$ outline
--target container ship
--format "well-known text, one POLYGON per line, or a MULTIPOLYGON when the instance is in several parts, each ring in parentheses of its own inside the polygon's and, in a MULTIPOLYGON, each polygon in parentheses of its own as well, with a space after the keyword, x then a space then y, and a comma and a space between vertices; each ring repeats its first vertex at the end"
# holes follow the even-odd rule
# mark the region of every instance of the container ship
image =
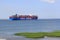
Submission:
POLYGON ((16 14, 9 17, 10 20, 37 20, 38 18, 38 16, 34 15, 18 15, 16 14))

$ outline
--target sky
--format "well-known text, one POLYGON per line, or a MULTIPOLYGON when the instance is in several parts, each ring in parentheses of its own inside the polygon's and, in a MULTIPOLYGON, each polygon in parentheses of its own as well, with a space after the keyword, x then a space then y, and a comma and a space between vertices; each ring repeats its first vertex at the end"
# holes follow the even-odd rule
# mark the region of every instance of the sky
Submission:
POLYGON ((9 17, 9 16, 17 14, 22 15, 27 15, 32 14, 33 15, 37 15, 39 19, 53 19, 60 18, 60 0, 0 0, 0 19, 8 19, 9 17))

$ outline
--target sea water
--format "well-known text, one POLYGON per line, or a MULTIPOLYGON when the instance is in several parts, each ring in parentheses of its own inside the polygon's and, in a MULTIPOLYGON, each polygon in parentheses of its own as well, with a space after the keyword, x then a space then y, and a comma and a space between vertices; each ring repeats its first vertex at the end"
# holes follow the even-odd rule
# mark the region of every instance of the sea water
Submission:
POLYGON ((38 20, 0 20, 0 39, 13 40, 60 40, 60 38, 52 38, 46 37, 48 38, 43 38, 41 39, 42 38, 38 39, 32 39, 26 38, 22 36, 16 36, 13 34, 20 32, 49 32, 57 30, 60 30, 60 19, 40 19, 38 20))
POLYGON ((58 30, 60 30, 60 19, 40 19, 38 20, 0 20, 0 34, 12 34, 20 32, 48 32, 58 30))

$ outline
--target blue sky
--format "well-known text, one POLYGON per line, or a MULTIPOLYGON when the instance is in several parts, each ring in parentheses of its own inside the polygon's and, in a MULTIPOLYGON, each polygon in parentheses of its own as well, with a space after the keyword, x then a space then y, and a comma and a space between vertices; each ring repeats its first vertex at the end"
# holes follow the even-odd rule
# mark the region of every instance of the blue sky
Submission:
POLYGON ((47 19, 60 18, 60 0, 0 0, 0 19, 6 19, 10 18, 8 17, 17 13, 18 14, 23 14, 21 15, 27 14, 27 15, 31 14, 34 15, 38 15, 39 19, 47 19))

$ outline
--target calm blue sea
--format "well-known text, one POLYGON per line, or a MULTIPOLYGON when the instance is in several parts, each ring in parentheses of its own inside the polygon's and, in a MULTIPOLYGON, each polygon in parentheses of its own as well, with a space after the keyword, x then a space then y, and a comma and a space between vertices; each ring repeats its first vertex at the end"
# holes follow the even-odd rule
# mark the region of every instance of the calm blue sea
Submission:
POLYGON ((3 34, 13 34, 17 32, 44 32, 42 31, 47 32, 56 30, 60 30, 60 19, 41 19, 39 20, 21 20, 17 21, 7 20, 0 20, 0 33, 3 34))

